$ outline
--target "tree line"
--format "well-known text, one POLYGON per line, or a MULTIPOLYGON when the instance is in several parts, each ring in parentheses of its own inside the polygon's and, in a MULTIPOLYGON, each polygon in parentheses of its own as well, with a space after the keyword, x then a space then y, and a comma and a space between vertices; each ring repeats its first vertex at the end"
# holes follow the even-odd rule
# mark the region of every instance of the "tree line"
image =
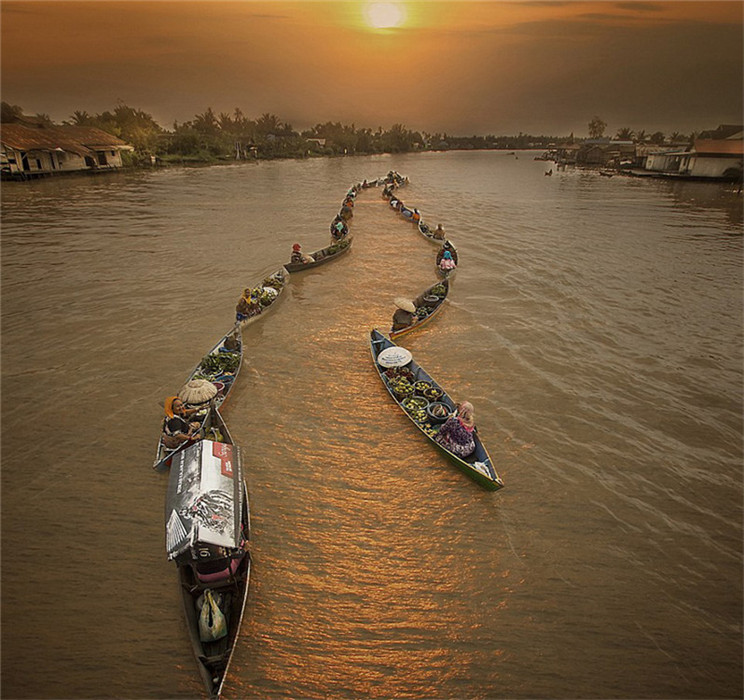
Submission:
MULTIPOLYGON (((164 129, 145 111, 121 103, 112 110, 90 115, 87 111, 76 111, 61 124, 96 127, 121 139, 135 148, 130 157, 133 162, 150 162, 154 158, 164 161, 212 162, 222 160, 259 158, 304 157, 324 155, 398 153, 418 150, 543 148, 573 139, 573 134, 567 137, 523 134, 504 136, 456 136, 445 133, 412 130, 397 122, 388 129, 361 127, 329 121, 300 132, 274 114, 266 113, 255 119, 248 118, 238 107, 231 113, 215 113, 211 108, 187 121, 174 123, 171 129, 164 129)), ((21 122, 31 120, 40 125, 54 123, 45 113, 26 118, 21 107, 2 102, 1 122, 21 122)), ((607 125, 598 116, 588 123, 590 138, 601 138, 607 125)), ((634 132, 621 128, 617 138, 646 139, 645 132, 634 132)), ((665 136, 658 131, 647 138, 651 143, 664 143, 665 136)), ((669 138, 682 136, 675 132, 669 138)))

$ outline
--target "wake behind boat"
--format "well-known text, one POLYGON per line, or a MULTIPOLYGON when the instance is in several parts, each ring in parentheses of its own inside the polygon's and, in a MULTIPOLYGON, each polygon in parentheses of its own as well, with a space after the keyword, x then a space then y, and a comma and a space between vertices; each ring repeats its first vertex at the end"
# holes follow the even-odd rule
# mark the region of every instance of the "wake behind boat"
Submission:
POLYGON ((476 430, 473 434, 476 449, 469 457, 461 458, 438 443, 435 438, 443 421, 457 409, 455 403, 436 381, 412 359, 409 351, 397 345, 374 328, 370 334, 371 352, 375 367, 383 383, 396 403, 416 426, 432 443, 435 447, 478 484, 489 490, 499 490, 504 484, 494 469, 491 459, 476 430), (383 352, 392 350, 392 354, 397 354, 395 361, 387 362, 383 352))

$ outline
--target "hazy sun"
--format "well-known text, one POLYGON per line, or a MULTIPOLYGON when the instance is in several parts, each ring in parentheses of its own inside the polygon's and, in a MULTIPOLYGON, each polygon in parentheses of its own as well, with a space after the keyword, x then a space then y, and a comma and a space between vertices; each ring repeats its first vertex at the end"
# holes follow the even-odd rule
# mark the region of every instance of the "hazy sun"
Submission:
POLYGON ((379 29, 396 27, 400 25, 405 18, 404 10, 400 3, 394 2, 368 2, 365 7, 364 12, 366 20, 370 27, 379 29))

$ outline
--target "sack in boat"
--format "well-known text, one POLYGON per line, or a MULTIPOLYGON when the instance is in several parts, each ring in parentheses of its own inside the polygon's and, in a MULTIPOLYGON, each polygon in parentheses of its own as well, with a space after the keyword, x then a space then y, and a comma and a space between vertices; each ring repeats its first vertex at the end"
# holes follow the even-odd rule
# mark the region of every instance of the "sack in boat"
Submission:
POLYGON ((181 445, 185 441, 180 438, 176 436, 167 435, 163 435, 163 442, 164 446, 168 449, 175 449, 181 445))
POLYGON ((200 640, 203 642, 210 642, 218 640, 227 635, 227 626, 225 617, 213 597, 212 591, 209 588, 204 595, 204 603, 199 618, 199 626, 200 640))

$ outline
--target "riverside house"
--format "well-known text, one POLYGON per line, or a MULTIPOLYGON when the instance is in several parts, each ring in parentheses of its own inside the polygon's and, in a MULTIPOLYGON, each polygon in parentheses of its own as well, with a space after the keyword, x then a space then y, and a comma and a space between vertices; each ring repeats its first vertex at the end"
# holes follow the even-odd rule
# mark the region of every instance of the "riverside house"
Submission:
POLYGON ((122 152, 135 150, 119 138, 93 127, 68 125, 29 125, 18 123, 3 123, 0 129, 0 169, 3 179, 26 179, 76 171, 109 171, 122 167, 122 152))

